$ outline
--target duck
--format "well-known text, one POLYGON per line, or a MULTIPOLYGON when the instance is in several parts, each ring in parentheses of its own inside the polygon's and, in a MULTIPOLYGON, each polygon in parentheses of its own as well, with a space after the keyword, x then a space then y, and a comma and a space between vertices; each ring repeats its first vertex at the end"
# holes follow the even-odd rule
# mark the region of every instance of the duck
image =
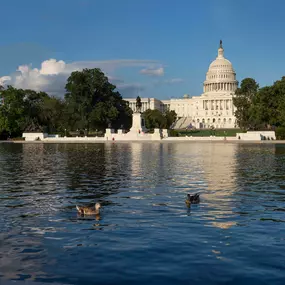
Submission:
POLYGON ((200 201, 199 194, 197 193, 193 195, 187 194, 187 197, 185 201, 186 205, 189 206, 192 204, 198 204, 200 201))
POLYGON ((97 202, 94 207, 89 207, 83 206, 81 207, 76 205, 76 208, 79 214, 84 215, 99 215, 100 213, 101 204, 98 202, 97 202))

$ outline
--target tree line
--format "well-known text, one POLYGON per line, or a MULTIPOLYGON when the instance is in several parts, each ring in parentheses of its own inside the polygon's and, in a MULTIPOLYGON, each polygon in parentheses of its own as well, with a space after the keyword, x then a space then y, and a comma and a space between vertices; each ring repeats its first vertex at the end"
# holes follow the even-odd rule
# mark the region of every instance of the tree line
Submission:
MULTIPOLYGON (((44 92, 39 92, 31 90, 18 89, 8 85, 6 89, 0 86, 0 138, 20 137, 24 131, 37 132, 57 133, 63 135, 67 135, 73 132, 80 133, 103 132, 110 124, 113 129, 123 128, 128 130, 131 126, 132 122, 132 111, 127 101, 124 101, 120 93, 116 90, 116 86, 110 83, 104 73, 99 68, 72 72, 68 79, 65 87, 66 93, 62 99, 54 96, 51 96, 44 92)), ((151 129, 157 127, 164 127, 168 128, 176 120, 176 114, 170 111, 162 114, 159 110, 146 110, 146 126, 151 129)))
POLYGON ((236 90, 233 102, 236 108, 235 114, 238 126, 243 130, 275 130, 276 134, 279 139, 285 139, 285 75, 281 79, 273 83, 273 85, 260 88, 258 83, 252 78, 246 78, 242 80, 240 87, 236 90))
POLYGON ((21 136, 22 132, 27 131, 39 131, 64 134, 76 130, 104 130, 110 123, 115 129, 122 125, 126 128, 129 128, 131 124, 131 116, 132 112, 127 103, 116 89, 116 86, 110 83, 104 73, 99 68, 72 72, 68 79, 65 87, 66 91, 63 99, 57 97, 51 96, 44 92, 37 92, 33 90, 27 90, 19 89, 9 86, 5 89, 1 91, 2 104, 0 108, 0 133, 14 137, 21 136))
MULTIPOLYGON (((68 79, 65 87, 66 93, 62 99, 45 93, 32 90, 17 89, 12 86, 0 87, 0 137, 14 137, 21 136, 24 131, 36 131, 52 133, 67 134, 73 131, 88 133, 96 131, 103 132, 110 124, 114 129, 123 128, 128 130, 132 123, 132 110, 113 84, 109 82, 107 77, 99 68, 72 72, 68 79)), ((243 79, 233 98, 233 102, 236 108, 235 113, 237 124, 242 130, 275 130, 278 138, 285 139, 285 76, 271 85, 260 88, 258 83, 252 78, 243 79)), ((177 114, 173 111, 160 112, 159 110, 145 110, 144 115, 147 129, 162 128, 170 128, 177 118, 177 114)))

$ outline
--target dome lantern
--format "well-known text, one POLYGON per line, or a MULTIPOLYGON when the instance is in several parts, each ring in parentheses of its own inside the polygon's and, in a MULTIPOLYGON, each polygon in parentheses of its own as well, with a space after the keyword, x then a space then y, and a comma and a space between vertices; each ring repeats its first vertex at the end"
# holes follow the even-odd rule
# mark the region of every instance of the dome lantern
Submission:
POLYGON ((224 58, 224 50, 222 44, 222 40, 220 40, 220 45, 218 51, 218 58, 224 58))

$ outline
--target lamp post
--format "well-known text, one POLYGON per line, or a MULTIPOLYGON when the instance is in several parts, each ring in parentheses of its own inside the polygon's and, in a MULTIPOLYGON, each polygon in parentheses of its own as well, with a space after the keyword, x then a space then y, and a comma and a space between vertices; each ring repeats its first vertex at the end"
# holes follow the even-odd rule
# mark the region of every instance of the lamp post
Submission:
POLYGON ((66 136, 66 127, 65 129, 65 138, 66 136))
POLYGON ((87 136, 87 129, 85 127, 85 136, 87 136))

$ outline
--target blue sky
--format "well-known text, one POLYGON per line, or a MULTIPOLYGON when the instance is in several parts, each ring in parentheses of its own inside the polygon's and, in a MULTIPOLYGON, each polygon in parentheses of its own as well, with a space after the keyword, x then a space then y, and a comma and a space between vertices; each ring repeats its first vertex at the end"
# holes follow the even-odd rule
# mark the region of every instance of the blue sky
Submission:
POLYGON ((226 57, 232 62, 239 81, 246 77, 253 77, 262 86, 270 84, 285 75, 285 39, 284 35, 285 21, 285 1, 281 0, 201 0, 197 1, 185 0, 31 0, 24 1, 10 0, 1 2, 1 12, 0 23, 2 28, 0 46, 0 75, 6 84, 12 84, 18 87, 40 89, 56 94, 64 94, 64 83, 70 71, 87 67, 100 67, 118 87, 123 96, 128 97, 142 96, 163 99, 174 97, 179 98, 185 94, 198 95, 202 94, 202 86, 209 64, 215 59, 220 38, 222 38, 226 57), (45 60, 45 67, 40 66, 45 60))

